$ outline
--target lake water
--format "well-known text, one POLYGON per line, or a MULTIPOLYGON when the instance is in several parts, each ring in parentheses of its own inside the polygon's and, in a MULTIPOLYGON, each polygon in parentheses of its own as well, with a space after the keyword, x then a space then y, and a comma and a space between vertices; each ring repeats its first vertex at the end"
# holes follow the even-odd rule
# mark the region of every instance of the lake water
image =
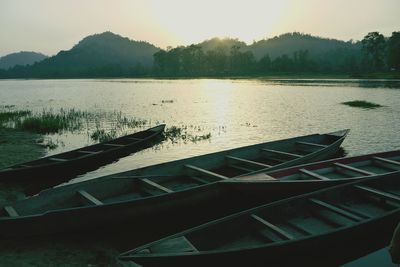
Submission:
MULTIPOLYGON (((240 146, 314 133, 324 133, 344 129, 352 129, 343 146, 348 156, 400 148, 400 81, 334 80, 270 80, 248 79, 233 80, 225 79, 164 80, 146 79, 97 79, 94 80, 0 80, 0 106, 15 105, 14 109, 27 109, 37 111, 45 109, 74 109, 102 114, 120 112, 126 117, 146 119, 151 126, 161 122, 171 126, 187 127, 189 133, 201 135, 211 133, 211 139, 197 142, 179 142, 175 144, 167 142, 124 158, 115 163, 79 177, 75 181, 83 180, 153 164, 240 146), (346 106, 340 103, 353 100, 364 100, 384 105, 375 109, 363 109, 346 106)), ((87 129, 73 133, 68 132, 49 136, 54 142, 60 143, 58 148, 47 152, 53 154, 94 143, 89 137, 95 126, 89 123, 87 129)), ((113 127, 114 123, 112 118, 104 116, 102 127, 109 129, 113 127)), ((129 129, 134 132, 140 129, 129 129)))

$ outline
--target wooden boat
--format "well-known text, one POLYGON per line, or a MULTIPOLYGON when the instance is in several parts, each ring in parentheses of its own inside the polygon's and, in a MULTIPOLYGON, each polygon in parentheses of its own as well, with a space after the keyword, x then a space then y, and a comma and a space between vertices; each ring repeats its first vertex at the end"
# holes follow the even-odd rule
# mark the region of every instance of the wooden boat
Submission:
MULTIPOLYGON (((144 225, 148 225, 151 219, 169 221, 171 225, 176 225, 181 213, 190 211, 194 205, 198 208, 206 207, 217 198, 221 208, 214 204, 215 212, 215 216, 226 214, 263 202, 286 196, 286 191, 274 192, 267 197, 262 191, 259 198, 255 197, 249 198, 246 192, 251 192, 251 185, 243 186, 244 189, 221 185, 217 181, 224 181, 236 174, 246 174, 258 169, 268 170, 309 160, 320 159, 334 154, 338 149, 348 131, 341 131, 329 134, 307 136, 249 146, 152 166, 46 190, 33 197, 13 203, 12 206, 4 206, 0 214, 0 236, 18 236, 47 234, 80 230, 92 228, 93 223, 97 226, 132 222, 137 226, 142 221, 144 225), (298 153, 303 153, 303 157, 293 157, 295 148, 298 153), (275 166, 266 164, 275 160, 275 166), (252 165, 245 168, 243 164, 252 165), (298 150, 304 145, 304 150, 298 150), (274 159, 269 157, 274 154, 274 159), (76 220, 71 218, 81 218, 76 220)), ((190 216, 196 222, 214 217, 214 212, 207 212, 199 212, 190 216)), ((188 219, 183 219, 183 223, 188 226, 188 219)), ((255 187, 260 188, 259 183, 255 187)))
POLYGON ((166 124, 162 124, 152 128, 105 142, 42 158, 32 161, 14 165, 0 170, 0 182, 18 182, 29 183, 38 189, 58 184, 67 180, 77 174, 83 173, 90 170, 93 170, 105 164, 150 145, 154 141, 163 133, 166 124))
POLYGON ((212 266, 222 264, 228 266, 336 266, 370 252, 389 243, 393 231, 400 219, 400 173, 393 173, 318 191, 257 207, 214 221, 199 226, 139 247, 120 255, 119 259, 125 261, 132 261, 141 266, 212 266))

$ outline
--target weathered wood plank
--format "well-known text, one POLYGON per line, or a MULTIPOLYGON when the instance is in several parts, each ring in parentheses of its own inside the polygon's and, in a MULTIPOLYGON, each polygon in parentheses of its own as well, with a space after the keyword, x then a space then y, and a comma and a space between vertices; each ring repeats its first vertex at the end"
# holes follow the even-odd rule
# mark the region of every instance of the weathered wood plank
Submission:
POLYGON ((324 148, 328 147, 328 145, 324 145, 315 143, 306 142, 300 141, 295 142, 298 144, 309 146, 311 147, 324 148))
POLYGON ((185 165, 186 168, 199 172, 205 175, 213 177, 218 179, 223 180, 229 179, 228 177, 212 172, 195 166, 191 165, 185 165))
POLYGON ((335 166, 348 170, 359 173, 359 174, 371 176, 369 175, 375 175, 375 173, 367 171, 357 168, 347 165, 339 163, 334 163, 335 166))
POLYGON ((292 153, 286 152, 275 150, 268 149, 262 148, 261 150, 265 152, 267 152, 275 154, 283 155, 297 158, 301 158, 303 156, 301 155, 300 155, 292 153))
POLYGON ((87 154, 96 154, 101 152, 103 151, 90 151, 80 150, 77 152, 87 154))
POLYGON ((251 217, 261 223, 265 226, 270 230, 276 234, 289 240, 294 239, 294 237, 290 234, 269 222, 262 218, 254 214, 251 214, 251 217))
POLYGON ((167 193, 171 193, 174 192, 174 191, 163 186, 150 180, 146 178, 142 178, 144 179, 141 179, 141 181, 150 186, 157 189, 167 193))
POLYGON ((373 159, 379 161, 392 164, 395 165, 400 166, 400 162, 384 158, 378 157, 373 157, 373 159))
POLYGON ((83 198, 81 199, 83 199, 90 204, 97 205, 103 205, 103 202, 102 202, 95 197, 84 190, 80 190, 76 192, 83 198))
POLYGON ((300 172, 311 177, 315 178, 319 180, 330 180, 330 179, 317 173, 307 170, 302 168, 303 169, 299 169, 299 173, 300 172))
POLYGON ((102 145, 117 147, 122 147, 126 145, 118 144, 104 144, 102 145))
POLYGON ((69 161, 68 159, 56 158, 52 157, 48 159, 52 161, 64 162, 69 161))
POLYGON ((225 157, 227 158, 227 159, 239 162, 245 164, 252 165, 264 168, 269 168, 273 166, 265 164, 258 162, 256 162, 251 160, 243 159, 238 157, 230 156, 229 155, 225 157))
POLYGON ((11 206, 5 206, 4 209, 9 216, 12 217, 18 217, 19 215, 17 211, 11 206))
POLYGON ((358 222, 363 220, 364 219, 360 217, 347 211, 340 208, 331 204, 324 202, 324 201, 312 198, 308 199, 313 203, 320 206, 325 208, 338 214, 346 217, 353 220, 358 222))
POLYGON ((370 193, 374 195, 379 196, 385 199, 389 200, 400 201, 400 197, 395 195, 391 193, 389 193, 373 188, 366 186, 355 185, 354 187, 355 187, 362 190, 370 193))

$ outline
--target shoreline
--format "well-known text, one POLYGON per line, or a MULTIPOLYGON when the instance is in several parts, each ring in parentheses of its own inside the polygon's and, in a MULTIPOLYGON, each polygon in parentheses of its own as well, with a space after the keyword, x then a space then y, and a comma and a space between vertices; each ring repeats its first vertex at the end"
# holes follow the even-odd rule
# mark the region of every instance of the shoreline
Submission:
POLYGON ((361 73, 354 74, 336 73, 273 73, 267 74, 233 75, 198 76, 160 76, 154 75, 132 76, 114 76, 106 77, 108 76, 98 77, 94 76, 78 77, 14 77, 4 78, 0 77, 0 81, 5 80, 65 80, 88 79, 145 79, 168 80, 204 79, 252 79, 275 80, 282 80, 291 79, 295 80, 302 79, 331 79, 354 80, 400 80, 400 71, 391 71, 393 72, 361 73))

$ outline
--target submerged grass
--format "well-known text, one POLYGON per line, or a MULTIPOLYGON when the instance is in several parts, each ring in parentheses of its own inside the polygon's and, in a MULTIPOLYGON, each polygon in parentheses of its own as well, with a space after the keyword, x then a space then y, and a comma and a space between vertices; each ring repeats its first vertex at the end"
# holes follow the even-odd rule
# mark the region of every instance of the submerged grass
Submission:
POLYGON ((208 140, 211 138, 211 133, 204 134, 200 135, 194 135, 188 132, 188 128, 195 128, 194 130, 200 131, 201 129, 200 127, 196 127, 192 126, 188 127, 189 126, 182 126, 180 127, 176 126, 172 126, 168 128, 165 131, 164 135, 165 139, 169 140, 173 143, 178 143, 179 141, 183 141, 184 143, 191 142, 195 143, 199 141, 208 140))
POLYGON ((0 111, 0 126, 4 125, 5 124, 19 119, 26 116, 31 115, 31 111, 26 110, 22 110, 14 111, 9 110, 5 111, 0 111))
POLYGON ((353 101, 344 102, 341 104, 347 105, 352 107, 356 107, 368 109, 379 108, 377 107, 382 107, 382 105, 366 101, 360 100, 357 100, 353 101))
POLYGON ((107 132, 103 129, 96 129, 90 136, 92 140, 99 142, 104 142, 117 138, 117 133, 115 129, 113 129, 109 132, 107 132))
POLYGON ((55 133, 67 130, 72 132, 78 130, 82 128, 82 119, 86 113, 81 111, 77 111, 74 109, 67 110, 61 109, 57 113, 52 110, 44 110, 40 113, 29 116, 23 119, 20 119, 15 122, 15 128, 21 130, 44 134, 55 133))

